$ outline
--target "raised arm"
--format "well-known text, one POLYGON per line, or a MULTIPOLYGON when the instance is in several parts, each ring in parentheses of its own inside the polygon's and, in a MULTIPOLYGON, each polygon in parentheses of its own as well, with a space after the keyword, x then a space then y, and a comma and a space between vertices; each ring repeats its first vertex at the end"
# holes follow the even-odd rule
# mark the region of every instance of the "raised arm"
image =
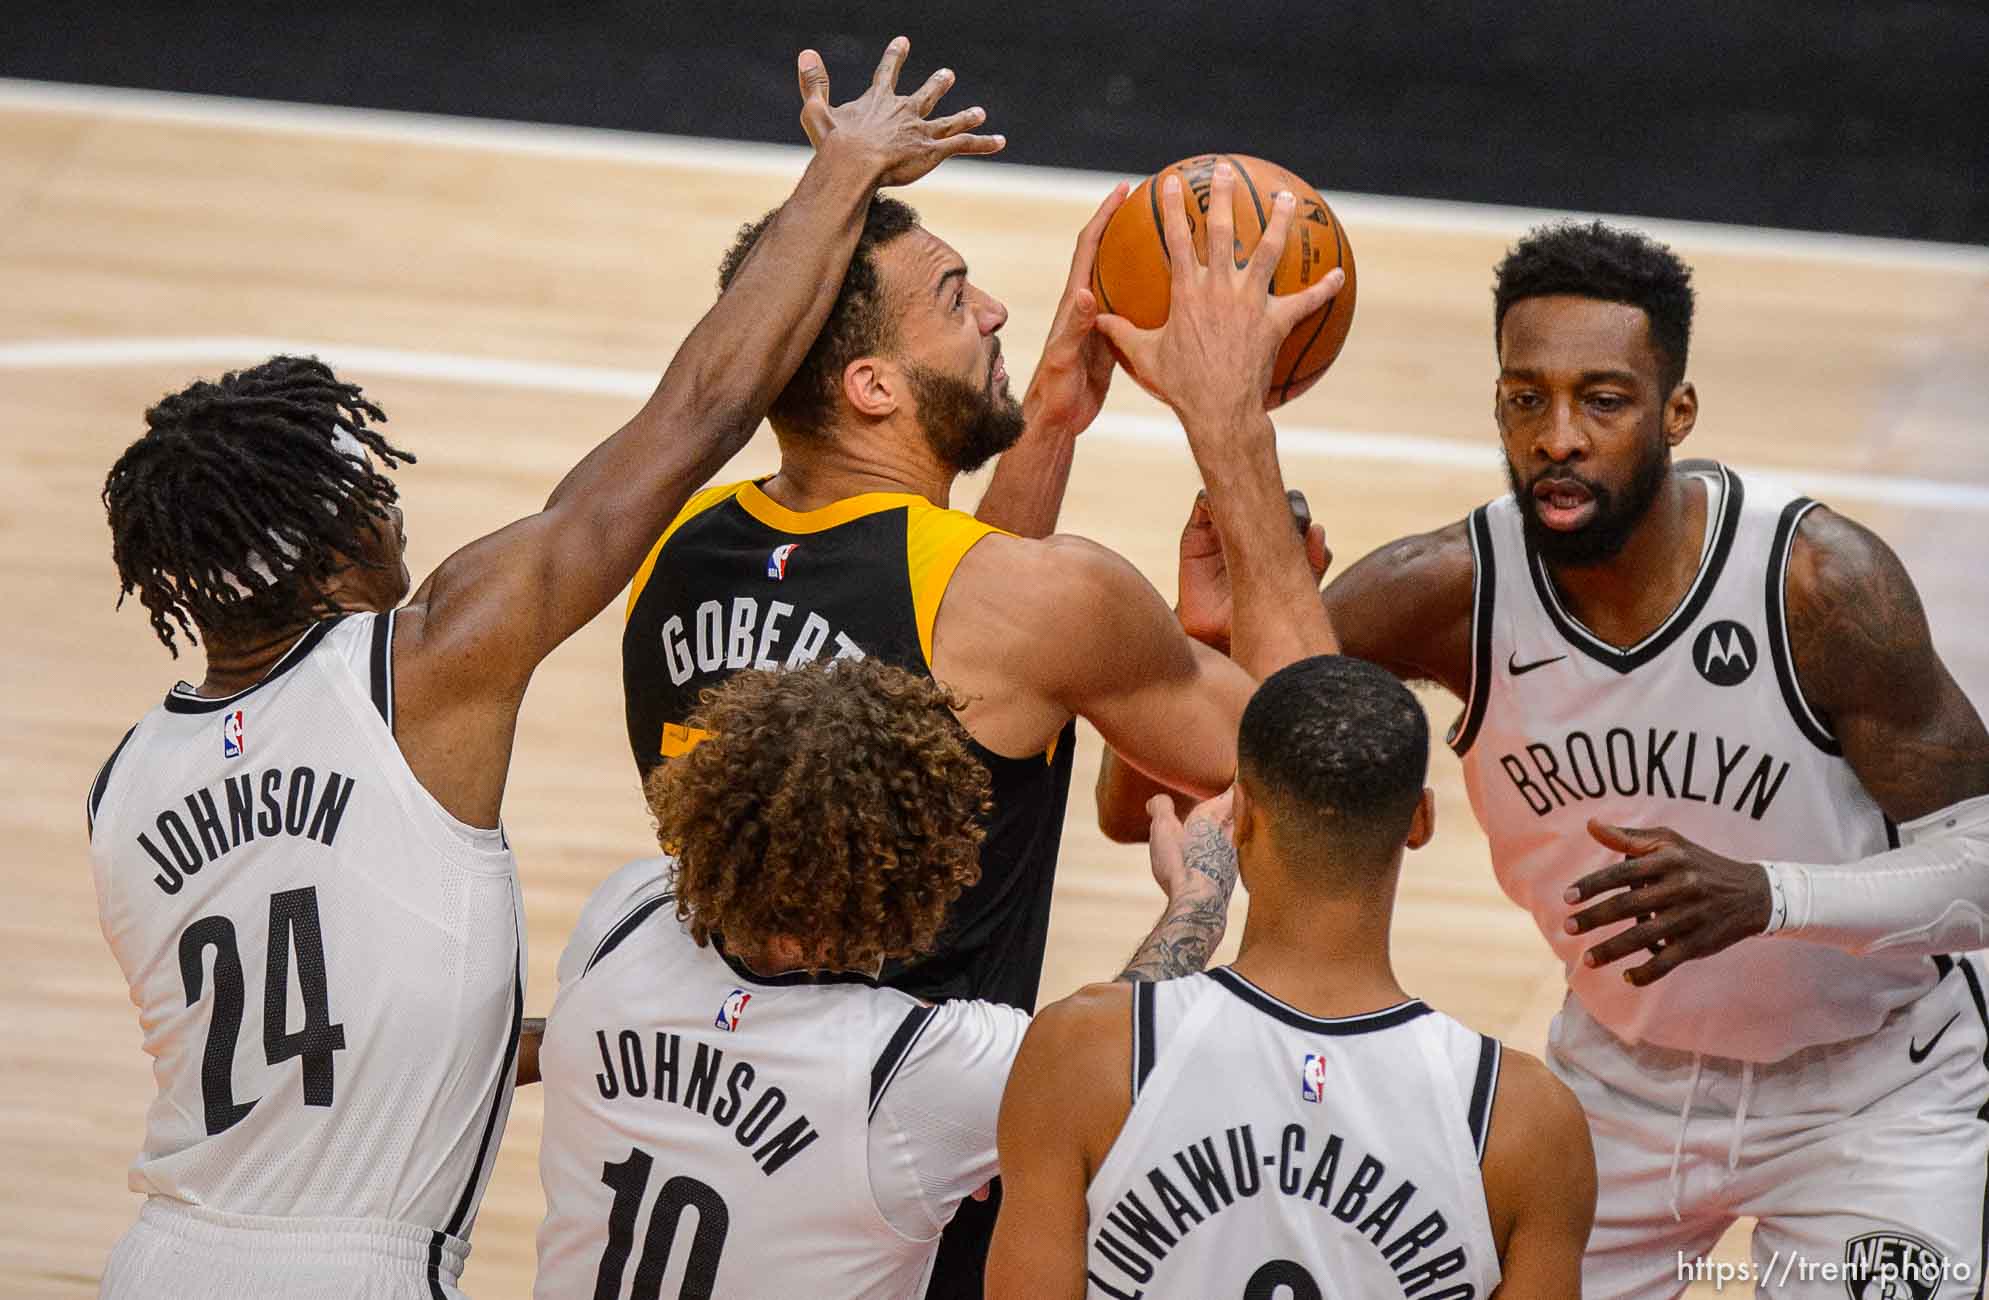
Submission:
MULTIPOLYGON (((1206 267, 1196 257, 1183 210, 1179 177, 1166 177, 1160 205, 1171 270, 1169 319, 1157 330, 1138 330, 1121 317, 1105 316, 1098 322, 1141 384, 1170 405, 1180 419, 1209 494, 1209 508, 1221 533, 1232 602, 1232 655, 1255 681, 1300 658, 1337 651, 1338 645, 1307 564, 1303 542, 1290 526, 1288 499, 1276 453, 1275 431, 1262 406, 1275 353, 1297 322, 1324 305, 1345 281, 1337 269, 1307 288, 1285 297, 1270 294, 1271 277, 1290 233, 1295 199, 1281 191, 1252 257, 1240 267, 1231 256, 1215 256, 1206 267)), ((1229 206, 1235 170, 1226 162, 1215 166, 1207 212, 1209 249, 1226 250, 1234 246, 1233 211, 1229 206)))
POLYGON ((798 60, 805 127, 817 150, 799 183, 728 289, 686 338, 652 396, 626 425, 582 459, 555 489, 542 510, 464 548, 442 563, 399 617, 394 666, 402 703, 396 724, 418 774, 450 811, 488 826, 495 815, 503 779, 490 780, 487 762, 461 772, 451 756, 492 743, 508 747, 517 701, 534 669, 557 645, 601 611, 629 581, 650 546, 695 489, 742 447, 808 350, 831 306, 877 186, 909 184, 954 153, 997 151, 1001 137, 968 134, 983 118, 978 108, 930 121, 927 116, 953 81, 943 69, 908 96, 894 89, 910 44, 902 37, 891 42, 866 93, 849 104, 830 106, 828 76, 817 53, 805 50, 798 60))
POLYGON ((1650 917, 1590 949, 1586 959, 1599 967, 1650 949, 1657 954, 1624 974, 1632 984, 1644 985, 1682 964, 1752 938, 1786 936, 1860 952, 1939 956, 1989 945, 1989 731, 1936 652, 1919 596, 1898 557, 1873 532, 1820 507, 1802 517, 1794 542, 1786 587, 1787 623, 1799 690, 1799 723, 1816 741, 1836 746, 1882 811, 1898 826, 1901 847, 1849 863, 1762 863, 1731 860, 1664 828, 1622 828, 1591 823, 1591 834, 1628 860, 1584 877, 1569 890, 1571 905, 1602 898, 1569 918, 1572 932, 1583 933, 1642 913, 1650 917))
POLYGON ((975 514, 980 519, 1023 537, 1042 538, 1055 531, 1072 464, 1075 440, 1096 417, 1108 390, 1114 363, 1109 347, 1095 329, 1098 306, 1088 286, 1104 229, 1127 195, 1127 186, 1122 182, 1109 193, 1079 235, 1064 290, 1023 403, 1025 430, 1018 443, 1002 456, 975 514))

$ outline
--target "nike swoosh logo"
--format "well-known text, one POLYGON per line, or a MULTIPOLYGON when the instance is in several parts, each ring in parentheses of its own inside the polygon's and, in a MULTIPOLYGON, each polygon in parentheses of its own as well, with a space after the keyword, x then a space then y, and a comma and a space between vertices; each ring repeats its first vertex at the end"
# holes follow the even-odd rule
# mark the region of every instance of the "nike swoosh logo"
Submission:
POLYGON ((1960 1013, 1955 1013, 1927 1043, 1923 1049, 1915 1041, 1909 1040, 1909 1058, 1912 1063, 1919 1064, 1925 1060, 1958 1017, 1960 1013))
POLYGON ((1515 654, 1509 656, 1509 672, 1511 676, 1517 677, 1553 663, 1558 662, 1568 657, 1564 654, 1523 664, 1517 663, 1515 654))

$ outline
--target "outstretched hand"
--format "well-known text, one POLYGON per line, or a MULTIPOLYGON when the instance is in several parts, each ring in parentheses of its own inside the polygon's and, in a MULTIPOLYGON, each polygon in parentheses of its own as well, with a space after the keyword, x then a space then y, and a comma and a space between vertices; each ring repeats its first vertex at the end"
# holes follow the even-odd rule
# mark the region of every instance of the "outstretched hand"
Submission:
POLYGON ((1025 418, 1030 427, 1050 426, 1075 437, 1096 418, 1108 391, 1114 360, 1110 347, 1094 327, 1099 315, 1096 299, 1089 287, 1103 232, 1127 196, 1128 186, 1122 182, 1112 189, 1080 233, 1063 293, 1024 401, 1025 418))
MULTIPOLYGON (((1179 540, 1177 615, 1184 632, 1194 639, 1227 653, 1231 637, 1232 591, 1219 528, 1205 490, 1199 491, 1179 540)), ((1305 542, 1307 561, 1316 585, 1322 579, 1333 561, 1323 524, 1313 520, 1305 494, 1296 488, 1286 490, 1294 523, 1305 542)))
POLYGON ((917 180, 955 154, 993 154, 1005 147, 1005 136, 971 134, 987 117, 982 107, 972 107, 939 119, 928 116, 955 82, 952 70, 939 68, 911 95, 898 95, 895 85, 911 46, 908 38, 899 35, 889 43, 864 94, 844 104, 831 105, 829 77, 820 53, 809 48, 798 55, 797 69, 802 102, 800 121, 817 153, 825 157, 847 156, 873 169, 881 186, 902 186, 917 180))
POLYGON ((1271 284, 1294 221, 1295 201, 1289 191, 1276 194, 1271 216, 1251 257, 1242 263, 1219 251, 1235 248, 1232 196, 1236 170, 1225 160, 1214 167, 1207 213, 1207 244, 1212 254, 1208 266, 1197 259, 1183 204, 1181 179, 1171 171, 1162 182, 1160 208, 1171 277, 1169 316, 1159 329, 1143 330, 1116 314, 1100 316, 1097 323, 1138 383, 1177 411, 1188 429, 1234 426, 1248 413, 1261 413, 1276 353, 1297 323, 1329 302, 1346 281, 1338 267, 1310 286, 1290 295, 1272 295, 1271 284))
POLYGON ((1761 934, 1768 924, 1772 900, 1766 872, 1759 863, 1740 862, 1714 853, 1665 828, 1618 828, 1590 819, 1588 831, 1601 845, 1626 855, 1624 861, 1581 877, 1564 894, 1570 905, 1611 895, 1567 918, 1565 931, 1576 935, 1631 919, 1638 923, 1585 951, 1583 962, 1595 969, 1647 950, 1652 959, 1624 971, 1625 980, 1638 988, 1652 983, 1685 962, 1713 955, 1744 939, 1761 934))

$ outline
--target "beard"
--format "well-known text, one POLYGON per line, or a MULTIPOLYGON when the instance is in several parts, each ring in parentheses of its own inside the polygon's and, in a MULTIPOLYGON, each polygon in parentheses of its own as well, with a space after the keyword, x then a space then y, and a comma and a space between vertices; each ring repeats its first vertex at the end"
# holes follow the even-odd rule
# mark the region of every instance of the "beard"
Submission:
POLYGON ((959 474, 972 474, 1018 441, 1025 427, 1021 404, 1012 396, 995 390, 992 384, 980 388, 958 377, 914 364, 908 371, 917 406, 917 416, 921 431, 940 460, 959 474))
POLYGON ((1649 510, 1671 467, 1670 446, 1660 437, 1653 440, 1633 470, 1632 476, 1620 496, 1567 467, 1548 468, 1524 483, 1508 456, 1505 461, 1508 480, 1521 513, 1524 533, 1529 548, 1555 567, 1584 568, 1605 564, 1618 555, 1649 510), (1534 494, 1535 485, 1547 478, 1577 481, 1592 495, 1596 506, 1595 518, 1571 533, 1550 528, 1539 519, 1539 503, 1534 494))

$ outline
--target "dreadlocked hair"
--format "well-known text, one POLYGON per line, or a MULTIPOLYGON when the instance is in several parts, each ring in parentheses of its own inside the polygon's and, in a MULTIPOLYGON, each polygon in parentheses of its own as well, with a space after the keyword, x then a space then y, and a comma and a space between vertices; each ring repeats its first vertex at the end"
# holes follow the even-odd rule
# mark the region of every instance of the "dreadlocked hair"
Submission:
POLYGON ((126 449, 107 475, 103 495, 121 587, 118 605, 135 590, 159 639, 176 658, 175 627, 193 644, 201 634, 238 634, 311 619, 332 608, 322 585, 347 563, 380 564, 368 557, 367 534, 389 516, 398 492, 390 479, 333 442, 341 430, 390 468, 416 460, 367 425, 387 416, 315 358, 279 356, 253 368, 226 373, 217 383, 200 379, 146 411, 147 432, 126 449))

